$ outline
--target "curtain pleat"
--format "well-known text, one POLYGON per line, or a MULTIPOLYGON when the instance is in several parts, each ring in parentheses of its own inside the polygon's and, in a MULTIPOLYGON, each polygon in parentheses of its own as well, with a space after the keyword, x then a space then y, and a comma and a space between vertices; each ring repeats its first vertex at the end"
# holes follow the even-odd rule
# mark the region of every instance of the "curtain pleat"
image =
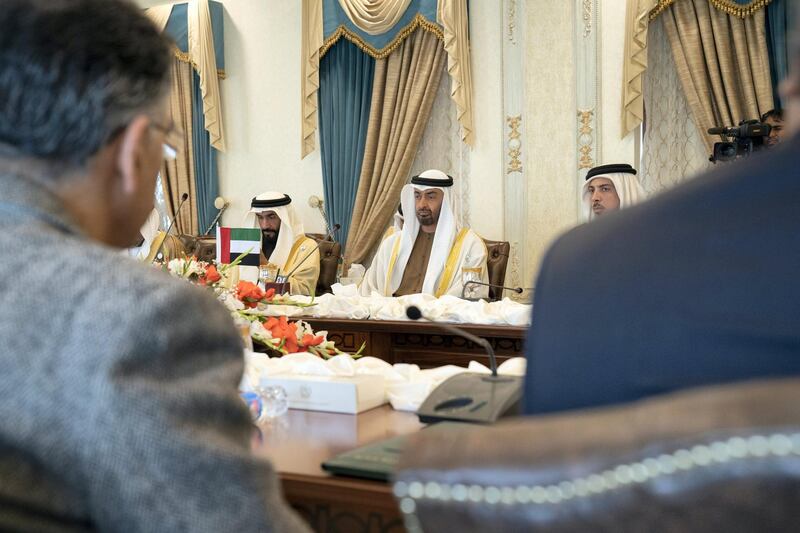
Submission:
POLYGON ((343 39, 336 43, 322 59, 320 65, 319 116, 321 155, 325 204, 331 225, 338 223, 342 226, 338 236, 343 248, 346 249, 351 223, 351 219, 362 166, 371 106, 373 79, 376 61, 349 41, 343 39))
POLYGON ((387 58, 376 62, 365 152, 352 219, 348 248, 345 257, 345 265, 367 261, 398 205, 401 189, 407 180, 435 98, 446 56, 442 43, 430 32, 417 30, 414 35, 406 39, 400 47, 387 58))
POLYGON ((671 5, 662 16, 682 86, 696 123, 709 153, 716 139, 706 133, 710 127, 737 125, 741 120, 756 119, 774 106, 767 48, 764 10, 760 10, 749 17, 741 19, 713 8, 707 0, 685 0, 671 5))
POLYGON ((196 235, 198 231, 198 222, 196 202, 196 190, 193 160, 194 156, 192 142, 192 66, 175 58, 173 62, 172 86, 169 101, 170 112, 173 123, 184 133, 181 145, 177 147, 177 158, 173 161, 164 161, 161 171, 165 192, 165 201, 172 217, 181 202, 181 197, 184 193, 189 194, 189 199, 183 207, 175 223, 175 227, 173 231, 178 233, 196 235))
POLYGON ((193 72, 192 95, 192 132, 191 137, 193 146, 196 195, 195 202, 197 210, 198 232, 205 232, 211 222, 218 212, 214 205, 214 201, 219 194, 219 184, 217 158, 217 150, 211 146, 209 134, 205 127, 205 119, 203 113, 202 95, 198 73, 193 72))
POLYGON ((786 0, 774 0, 767 8, 766 19, 767 41, 770 63, 771 78, 773 85, 773 98, 777 107, 782 107, 778 90, 779 84, 788 76, 788 47, 787 36, 789 32, 789 20, 786 0))

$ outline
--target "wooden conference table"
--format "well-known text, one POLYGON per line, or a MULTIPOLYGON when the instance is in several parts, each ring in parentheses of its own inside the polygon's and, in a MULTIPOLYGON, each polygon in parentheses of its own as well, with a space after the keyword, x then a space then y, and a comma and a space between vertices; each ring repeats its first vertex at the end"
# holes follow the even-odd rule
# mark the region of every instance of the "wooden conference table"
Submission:
MULTIPOLYGON (((375 481, 333 476, 321 469, 322 462, 339 454, 367 444, 420 430, 423 426, 413 413, 395 411, 387 405, 355 415, 295 410, 271 423, 261 425, 262 438, 256 449, 256 453, 271 460, 279 475, 286 499, 318 532, 364 533, 400 533, 405 531, 398 507, 388 484, 375 481)), ((365 342, 365 354, 380 358, 392 363, 414 363, 423 368, 452 364, 465 367, 472 359, 488 365, 488 360, 482 348, 460 337, 449 334, 428 322, 303 318, 316 331, 325 330, 340 349, 353 353, 365 342)), ((488 340, 495 350, 499 363, 513 356, 524 356, 523 343, 527 327, 456 324, 468 332, 488 340)))
POLYGON ((261 438, 254 453, 271 460, 279 475, 286 499, 309 523, 314 531, 350 533, 400 533, 405 531, 400 514, 389 484, 330 475, 321 469, 320 463, 338 454, 373 442, 417 431, 423 427, 414 413, 394 411, 388 404, 356 415, 337 414, 311 411, 289 410, 288 414, 270 423, 260 425, 261 438))
MULTIPOLYGON (((328 340, 333 340, 338 348, 354 354, 362 344, 366 343, 364 354, 383 359, 390 363, 412 363, 427 368, 450 364, 465 366, 473 360, 489 365, 484 349, 461 337, 449 334, 430 322, 303 318, 316 331, 328 331, 328 340)), ((488 340, 495 351, 499 364, 511 357, 524 356, 523 343, 527 327, 465 324, 452 324, 470 333, 488 340)))

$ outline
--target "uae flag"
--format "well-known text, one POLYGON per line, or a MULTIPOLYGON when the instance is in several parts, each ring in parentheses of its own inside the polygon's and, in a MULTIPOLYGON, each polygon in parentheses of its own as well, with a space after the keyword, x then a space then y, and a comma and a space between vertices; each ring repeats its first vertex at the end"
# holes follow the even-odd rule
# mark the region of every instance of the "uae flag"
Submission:
POLYGON ((217 262, 223 264, 230 264, 241 254, 246 253, 239 264, 243 266, 247 266, 258 267, 260 262, 261 240, 261 230, 253 228, 236 228, 222 227, 218 226, 216 238, 217 254, 217 262))

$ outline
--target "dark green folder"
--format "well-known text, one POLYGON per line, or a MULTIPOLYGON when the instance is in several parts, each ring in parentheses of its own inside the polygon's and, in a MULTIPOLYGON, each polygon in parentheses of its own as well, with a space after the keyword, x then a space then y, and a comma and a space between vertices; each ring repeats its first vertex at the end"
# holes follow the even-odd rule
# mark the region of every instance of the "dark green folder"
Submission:
MULTIPOLYGON (((322 463, 322 468, 332 474, 388 482, 395 471, 399 460, 409 436, 405 435, 373 443, 338 455, 322 463)), ((421 431, 446 431, 461 427, 474 427, 473 424, 454 422, 441 422, 425 428, 421 431)))
POLYGON ((407 436, 400 436, 361 447, 341 454, 322 463, 323 469, 337 475, 362 478, 388 482, 396 467, 402 452, 403 446, 407 440, 407 436))

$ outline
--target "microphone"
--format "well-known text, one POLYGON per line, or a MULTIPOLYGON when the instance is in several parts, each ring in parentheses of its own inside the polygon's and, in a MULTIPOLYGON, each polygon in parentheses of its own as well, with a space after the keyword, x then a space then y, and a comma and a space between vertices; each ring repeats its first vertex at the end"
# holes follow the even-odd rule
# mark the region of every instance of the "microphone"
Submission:
POLYGON ((203 234, 204 235, 208 235, 213 228, 215 226, 226 209, 229 207, 230 203, 221 197, 217 197, 214 202, 214 206, 218 209, 218 213, 209 226, 203 234))
MULTIPOLYGON (((462 329, 445 323, 435 322, 428 319, 431 324, 451 334, 460 336, 482 347, 489 357, 491 372, 490 377, 480 373, 466 372, 454 375, 447 379, 429 394, 417 411, 420 422, 431 423, 446 420, 479 423, 492 423, 505 413, 518 410, 522 393, 523 379, 518 376, 498 376, 497 371, 496 355, 489 342, 462 329)), ((407 317, 413 321, 425 317, 417 306, 409 306, 406 310, 407 317)))
MULTIPOLYGON (((434 323, 439 327, 451 333, 462 337, 484 348, 488 355, 490 363, 490 367, 493 377, 497 377, 497 367, 495 353, 489 342, 484 339, 471 334, 462 329, 456 327, 446 323, 434 323)), ((416 306, 411 305, 406 310, 406 315, 411 320, 417 320, 424 318, 420 309, 416 306)))
MULTIPOLYGON (((316 245, 289 273, 281 277, 283 281, 276 280, 277 283, 281 283, 286 281, 314 252, 319 249, 322 241, 319 241, 316 245)), ((335 242, 333 235, 341 228, 341 224, 336 223, 323 240, 329 240, 335 242)))
POLYGON ((493 288, 500 288, 504 290, 512 291, 518 294, 522 294, 525 290, 521 287, 508 287, 506 286, 488 283, 476 280, 470 280, 463 284, 461 295, 461 299, 468 299, 464 296, 468 285, 476 285, 485 286, 493 288))
POLYGON ((161 255, 162 249, 167 236, 170 232, 184 204, 189 197, 188 193, 183 193, 181 197, 181 201, 173 216, 161 242, 155 254, 151 260, 152 263, 161 255))

